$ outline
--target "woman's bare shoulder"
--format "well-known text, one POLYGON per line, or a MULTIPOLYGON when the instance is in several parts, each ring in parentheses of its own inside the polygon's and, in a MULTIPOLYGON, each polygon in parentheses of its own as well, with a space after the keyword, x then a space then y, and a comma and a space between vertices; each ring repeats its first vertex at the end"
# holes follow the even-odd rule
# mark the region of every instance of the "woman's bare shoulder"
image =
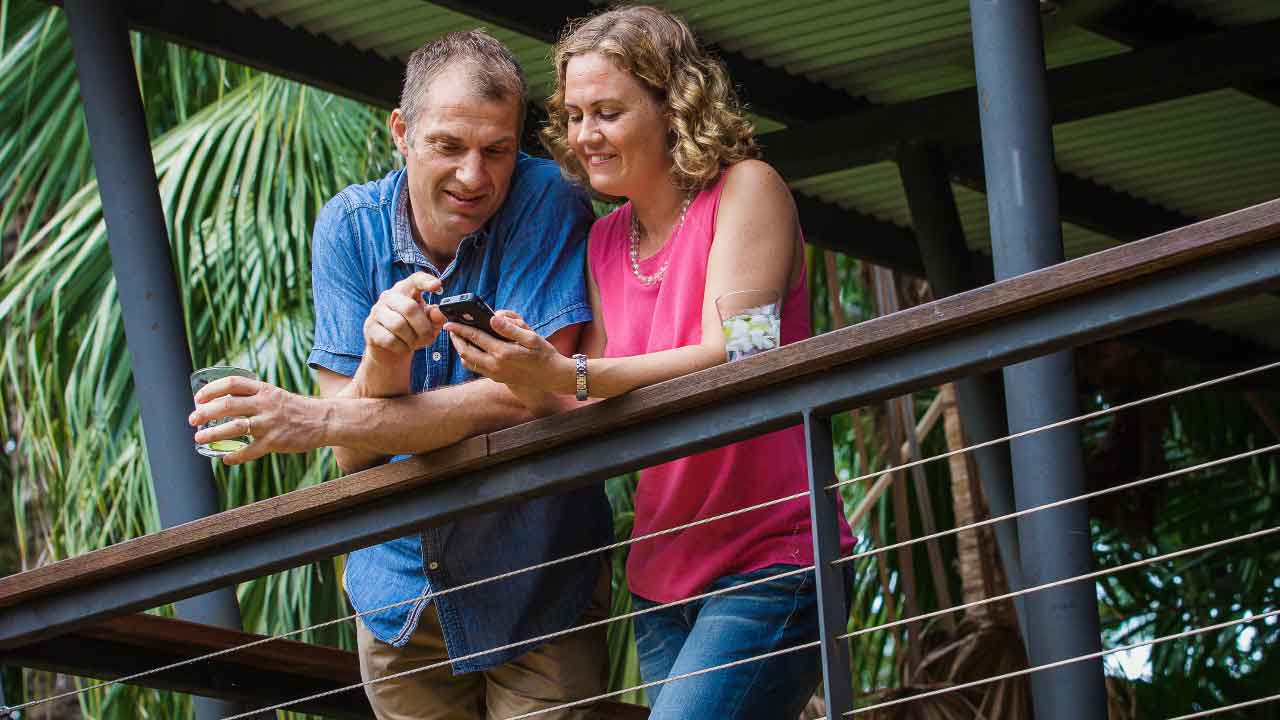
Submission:
POLYGON ((736 163, 726 169, 726 186, 737 184, 762 183, 771 183, 786 187, 785 183, 779 173, 765 161, 757 159, 746 159, 736 163))
POLYGON ((766 162, 754 159, 741 161, 726 169, 725 184, 720 205, 727 205, 734 209, 740 209, 753 215, 757 212, 769 213, 794 208, 789 188, 779 173, 766 162))

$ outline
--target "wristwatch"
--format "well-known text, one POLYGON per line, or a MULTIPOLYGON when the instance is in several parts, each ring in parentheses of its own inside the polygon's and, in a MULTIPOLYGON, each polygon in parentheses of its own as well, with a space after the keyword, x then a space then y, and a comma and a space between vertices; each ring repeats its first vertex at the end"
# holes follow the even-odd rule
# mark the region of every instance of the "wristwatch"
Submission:
POLYGON ((584 401, 588 400, 587 378, 587 356, 578 352, 571 357, 575 362, 575 396, 578 401, 584 401))

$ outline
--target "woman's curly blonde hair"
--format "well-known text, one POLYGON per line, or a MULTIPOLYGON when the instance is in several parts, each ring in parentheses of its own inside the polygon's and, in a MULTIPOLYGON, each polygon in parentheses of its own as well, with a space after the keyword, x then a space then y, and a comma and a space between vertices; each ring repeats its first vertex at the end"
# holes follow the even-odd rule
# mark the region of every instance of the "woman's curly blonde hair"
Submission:
POLYGON ((573 56, 594 52, 603 55, 641 81, 660 103, 669 130, 668 149, 673 160, 672 181, 683 192, 697 191, 710 185, 723 169, 739 161, 759 156, 751 122, 747 120, 724 66, 702 48, 683 19, 649 6, 631 6, 614 9, 569 25, 553 50, 557 80, 554 93, 548 100, 549 123, 542 131, 542 140, 569 179, 589 188, 588 176, 568 144, 568 114, 565 108, 565 81, 567 64, 573 56))

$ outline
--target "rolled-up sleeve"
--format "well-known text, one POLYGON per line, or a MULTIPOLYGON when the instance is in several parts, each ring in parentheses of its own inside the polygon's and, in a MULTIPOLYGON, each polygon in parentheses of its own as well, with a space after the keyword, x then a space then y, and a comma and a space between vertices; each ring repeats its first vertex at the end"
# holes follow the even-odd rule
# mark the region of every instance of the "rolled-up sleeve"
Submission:
POLYGON ((313 234, 311 279, 315 314, 314 339, 307 363, 314 368, 324 368, 348 376, 354 376, 364 351, 363 323, 374 302, 369 289, 369 271, 359 245, 360 239, 353 225, 345 204, 339 196, 329 201, 318 215, 313 234))
POLYGON ((590 321, 591 315, 585 280, 585 255, 587 234, 595 216, 586 192, 562 179, 554 165, 544 164, 533 169, 522 180, 521 204, 506 231, 511 235, 506 239, 502 272, 495 298, 495 307, 516 309, 536 332, 546 337, 567 326, 590 321))

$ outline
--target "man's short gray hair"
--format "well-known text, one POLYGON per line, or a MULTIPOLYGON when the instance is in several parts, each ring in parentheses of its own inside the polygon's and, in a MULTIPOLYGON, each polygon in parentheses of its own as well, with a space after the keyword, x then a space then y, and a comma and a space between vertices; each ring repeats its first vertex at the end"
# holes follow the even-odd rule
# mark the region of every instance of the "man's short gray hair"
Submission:
POLYGON ((506 45, 481 29, 447 33, 428 42, 412 53, 408 60, 400 101, 400 109, 412 139, 413 126, 426 105, 427 91, 432 81, 445 69, 454 65, 465 65, 476 90, 483 98, 496 101, 509 100, 518 102, 519 124, 517 130, 518 134, 522 132, 528 89, 521 66, 506 45))

